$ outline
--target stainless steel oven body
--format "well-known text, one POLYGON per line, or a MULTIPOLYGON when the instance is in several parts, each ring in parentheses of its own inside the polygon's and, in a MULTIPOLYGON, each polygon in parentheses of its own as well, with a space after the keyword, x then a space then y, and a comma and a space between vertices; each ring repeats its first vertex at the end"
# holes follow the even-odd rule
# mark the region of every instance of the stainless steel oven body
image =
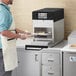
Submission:
POLYGON ((38 10, 32 12, 32 17, 33 29, 34 37, 34 41, 46 41, 44 42, 49 41, 50 43, 51 44, 56 44, 64 39, 64 9, 62 8, 46 8, 38 10))

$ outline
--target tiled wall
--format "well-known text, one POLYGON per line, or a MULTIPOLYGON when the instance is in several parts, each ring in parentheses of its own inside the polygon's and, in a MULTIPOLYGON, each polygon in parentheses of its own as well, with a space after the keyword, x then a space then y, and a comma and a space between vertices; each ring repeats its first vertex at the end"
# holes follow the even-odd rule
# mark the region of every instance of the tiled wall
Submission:
POLYGON ((16 26, 17 27, 24 30, 28 30, 28 31, 32 32, 32 12, 33 10, 47 7, 51 7, 49 8, 53 7, 56 8, 54 7, 58 8, 56 7, 63 8, 64 8, 65 14, 65 36, 66 38, 71 31, 76 29, 76 0, 14 0, 12 7, 12 11, 14 15, 16 26))

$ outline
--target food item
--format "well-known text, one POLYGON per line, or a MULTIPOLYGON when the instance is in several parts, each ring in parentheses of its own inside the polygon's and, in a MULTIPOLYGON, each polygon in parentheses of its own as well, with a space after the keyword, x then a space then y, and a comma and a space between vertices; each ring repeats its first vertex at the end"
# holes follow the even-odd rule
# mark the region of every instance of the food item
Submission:
POLYGON ((72 44, 71 47, 76 47, 76 44, 72 44))
POLYGON ((45 35, 45 32, 40 32, 42 33, 38 33, 38 35, 45 35))

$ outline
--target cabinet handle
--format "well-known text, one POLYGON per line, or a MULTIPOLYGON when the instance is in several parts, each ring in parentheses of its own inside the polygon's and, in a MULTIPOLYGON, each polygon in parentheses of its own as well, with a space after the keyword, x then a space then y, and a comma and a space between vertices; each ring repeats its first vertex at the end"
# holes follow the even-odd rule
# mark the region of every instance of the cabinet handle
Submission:
POLYGON ((53 75, 55 73, 49 73, 48 71, 48 74, 53 75))
POLYGON ((38 54, 35 54, 35 60, 37 63, 38 59, 38 54))
POLYGON ((48 60, 48 62, 54 62, 54 60, 48 60))

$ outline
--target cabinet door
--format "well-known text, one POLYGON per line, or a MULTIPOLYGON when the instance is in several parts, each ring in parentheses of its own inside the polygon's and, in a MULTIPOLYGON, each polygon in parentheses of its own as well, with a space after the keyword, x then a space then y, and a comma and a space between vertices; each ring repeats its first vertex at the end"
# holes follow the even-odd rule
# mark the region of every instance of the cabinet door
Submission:
POLYGON ((68 52, 64 52, 63 55, 63 76, 76 76, 76 53, 70 52, 72 53, 68 52))
POLYGON ((19 67, 18 65, 17 72, 17 76, 40 76, 40 61, 41 57, 40 59, 40 53, 31 51, 26 52, 24 51, 18 51, 19 67))
POLYGON ((60 73, 59 66, 53 66, 55 67, 51 66, 43 65, 42 68, 42 76, 61 76, 60 73))
POLYGON ((42 76, 61 76, 61 69, 60 58, 60 54, 59 53, 55 53, 49 52, 51 53, 42 53, 42 76))
POLYGON ((17 76, 25 76, 24 73, 24 67, 25 69, 24 64, 24 56, 25 58, 24 54, 25 55, 23 51, 18 51, 18 63, 17 72, 17 76))
POLYGON ((59 53, 42 53, 42 64, 43 64, 47 65, 46 64, 53 66, 55 66, 59 65, 59 53))

